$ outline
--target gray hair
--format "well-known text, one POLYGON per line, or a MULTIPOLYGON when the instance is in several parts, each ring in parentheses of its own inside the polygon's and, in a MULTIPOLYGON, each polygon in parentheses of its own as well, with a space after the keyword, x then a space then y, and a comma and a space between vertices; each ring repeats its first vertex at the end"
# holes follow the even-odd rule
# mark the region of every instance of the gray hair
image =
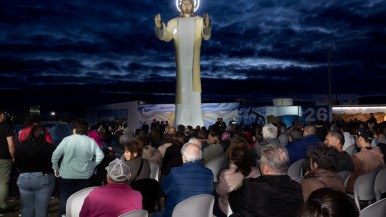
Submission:
POLYGON ((261 151, 261 157, 260 161, 268 165, 272 173, 279 175, 283 175, 287 174, 287 170, 289 165, 289 158, 288 153, 285 147, 277 143, 272 143, 263 147, 261 151))
POLYGON ((201 160, 202 156, 202 152, 200 148, 196 144, 192 143, 188 143, 184 144, 181 150, 181 155, 185 157, 186 162, 190 162, 194 161, 201 160))
POLYGON ((197 138, 193 137, 189 139, 188 143, 192 143, 197 145, 197 147, 198 145, 201 150, 202 146, 202 142, 197 138))
POLYGON ((343 147, 344 142, 345 144, 345 139, 343 134, 339 132, 333 131, 328 132, 332 135, 331 136, 338 140, 343 147))
POLYGON ((278 134, 278 128, 274 125, 270 123, 265 125, 264 124, 262 132, 263 136, 264 139, 268 139, 277 138, 278 134))

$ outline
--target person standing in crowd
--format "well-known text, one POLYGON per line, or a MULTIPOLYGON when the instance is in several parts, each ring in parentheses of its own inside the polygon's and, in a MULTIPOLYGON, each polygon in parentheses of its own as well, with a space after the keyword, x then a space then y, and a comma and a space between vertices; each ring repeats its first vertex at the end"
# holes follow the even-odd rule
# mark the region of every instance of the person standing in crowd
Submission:
POLYGON ((8 208, 7 200, 9 188, 9 184, 13 159, 14 161, 15 147, 14 136, 14 132, 11 126, 6 122, 7 116, 6 110, 0 109, 0 213, 1 215, 12 211, 12 210, 8 208))
POLYGON ((132 189, 130 185, 127 184, 127 180, 130 179, 131 174, 129 166, 117 158, 111 162, 109 164, 106 168, 107 174, 107 184, 93 190, 85 199, 79 215, 81 217, 106 217, 119 216, 125 213, 133 211, 142 209, 142 197, 141 193, 132 189))
POLYGON ((19 170, 20 174, 17 181, 17 184, 19 188, 21 199, 21 215, 27 217, 31 216, 42 217, 48 216, 48 207, 50 198, 55 185, 55 179, 53 173, 51 159, 53 153, 56 148, 45 140, 46 136, 46 129, 42 126, 36 125, 31 128, 29 135, 26 140, 16 146, 15 157, 15 165, 19 170))
MULTIPOLYGON (((24 124, 25 126, 25 128, 20 131, 19 136, 19 142, 21 142, 27 139, 30 132, 33 126, 40 124, 41 120, 40 119, 40 115, 38 114, 31 114, 27 116, 27 117, 24 124)), ((48 143, 53 144, 53 140, 47 128, 46 131, 46 138, 45 138, 48 143)))
POLYGON ((73 193, 89 186, 90 179, 97 165, 100 164, 104 157, 104 153, 99 147, 95 140, 87 136, 89 124, 83 120, 75 120, 73 126, 73 135, 64 138, 52 155, 52 165, 54 170, 54 174, 56 177, 60 177, 59 181, 60 199, 59 216, 65 215, 66 211, 66 206, 67 200, 73 193), (59 165, 60 158, 62 158, 61 164, 59 165))
POLYGON ((59 144, 62 140, 64 138, 71 135, 72 133, 72 126, 71 128, 69 117, 68 117, 65 115, 63 115, 60 119, 58 124, 57 124, 50 129, 50 131, 53 143, 55 146, 59 145, 59 144))

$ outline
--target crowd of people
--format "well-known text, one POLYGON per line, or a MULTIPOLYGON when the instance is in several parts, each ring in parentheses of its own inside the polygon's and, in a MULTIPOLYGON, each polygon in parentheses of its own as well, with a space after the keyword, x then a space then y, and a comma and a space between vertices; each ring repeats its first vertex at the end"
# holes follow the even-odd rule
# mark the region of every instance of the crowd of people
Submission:
POLYGON ((140 192, 132 188, 130 184, 150 178, 151 171, 150 164, 158 164, 161 169, 159 183, 161 191, 160 195, 166 203, 158 203, 158 211, 151 216, 171 217, 174 207, 180 202, 197 194, 212 194, 216 198, 213 210, 215 216, 220 217, 228 216, 228 205, 233 212, 232 216, 314 216, 320 211, 324 198, 329 198, 326 203, 344 216, 358 216, 358 210, 345 193, 352 193, 355 180, 360 176, 385 166, 386 146, 386 122, 378 123, 372 119, 366 122, 355 121, 349 122, 342 121, 310 123, 304 126, 295 121, 290 127, 281 122, 250 126, 240 126, 237 121, 231 122, 227 125, 220 117, 213 126, 172 126, 166 121, 153 120, 150 126, 145 122, 141 127, 133 131, 123 123, 102 123, 91 127, 85 120, 63 120, 54 126, 46 129, 40 122, 39 115, 29 114, 22 130, 18 133, 7 120, 7 113, 1 109, 0 114, 0 215, 11 211, 7 204, 12 166, 18 173, 17 184, 20 194, 20 210, 23 217, 48 216, 48 206, 51 196, 58 196, 60 202, 59 209, 59 216, 66 215, 66 202, 73 193, 92 185, 100 186, 91 192, 86 199, 79 216, 116 216, 133 210, 144 209, 142 203, 145 199, 140 192), (295 162, 305 158, 303 167, 304 179, 299 183, 291 179, 287 174, 288 167, 295 162), (219 174, 215 174, 204 165, 217 157, 224 158, 219 174), (353 172, 346 184, 338 173, 342 171, 353 172), (346 152, 353 145, 357 146, 353 153, 346 152), (335 200, 341 204, 330 203, 335 200), (218 181, 213 183, 215 175, 218 181), (318 204, 309 201, 318 200, 318 204))

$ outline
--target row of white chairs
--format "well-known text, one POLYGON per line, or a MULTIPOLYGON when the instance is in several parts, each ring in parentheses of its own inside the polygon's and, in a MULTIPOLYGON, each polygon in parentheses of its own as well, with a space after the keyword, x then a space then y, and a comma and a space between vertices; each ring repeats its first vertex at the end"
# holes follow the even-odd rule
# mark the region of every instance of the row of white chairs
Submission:
MULTIPOLYGON (((381 195, 386 193, 386 168, 381 169, 377 169, 358 177, 354 185, 354 195, 348 194, 354 200, 358 210, 361 210, 360 201, 367 201, 370 206, 371 202, 375 200, 376 201, 380 201, 381 195)), ((352 173, 349 171, 343 171, 338 173, 344 181, 345 187, 348 180, 352 173)), ((301 183, 304 177, 299 176, 292 179, 295 181, 301 183)), ((374 209, 381 205, 376 205, 371 209, 374 209)), ((386 213, 386 205, 384 208, 386 213)), ((386 215, 382 216, 386 217, 386 215)), ((370 211, 365 211, 368 212, 370 211)))
POLYGON ((368 201, 369 206, 373 200, 378 201, 379 201, 383 193, 386 193, 386 168, 382 168, 384 169, 377 169, 372 171, 357 178, 354 184, 354 196, 349 195, 354 198, 356 204, 359 210, 361 210, 360 203, 360 201, 368 201))
MULTIPOLYGON (((204 217, 213 217, 214 196, 207 194, 201 194, 189 198, 177 204, 173 211, 172 217, 193 217, 197 216, 204 217)), ((97 187, 90 187, 81 190, 71 195, 68 200, 66 206, 66 217, 79 217, 79 215, 85 199, 90 192, 97 187)), ((137 210, 132 212, 124 213, 118 217, 148 217, 148 211, 144 210, 137 210)))

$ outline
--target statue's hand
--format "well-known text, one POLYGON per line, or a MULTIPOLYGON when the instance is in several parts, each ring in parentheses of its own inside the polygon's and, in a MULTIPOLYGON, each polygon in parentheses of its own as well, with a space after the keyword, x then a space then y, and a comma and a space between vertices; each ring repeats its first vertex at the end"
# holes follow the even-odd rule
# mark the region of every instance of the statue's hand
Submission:
POLYGON ((206 28, 210 26, 210 19, 207 13, 204 13, 203 16, 204 27, 206 28))
POLYGON ((155 19, 155 24, 156 28, 161 29, 162 27, 162 22, 160 14, 156 14, 158 15, 155 15, 154 21, 155 19))

